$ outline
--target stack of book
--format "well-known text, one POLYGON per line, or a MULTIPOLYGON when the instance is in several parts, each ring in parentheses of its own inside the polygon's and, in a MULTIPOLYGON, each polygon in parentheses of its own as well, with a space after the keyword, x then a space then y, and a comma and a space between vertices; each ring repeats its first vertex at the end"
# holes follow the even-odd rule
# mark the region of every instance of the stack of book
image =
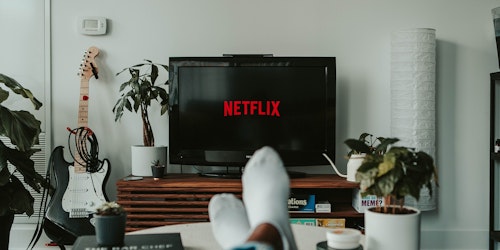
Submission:
MULTIPOLYGON (((331 204, 327 201, 320 201, 316 202, 316 195, 292 194, 288 200, 288 209, 290 213, 329 213, 332 211, 331 204)), ((311 226, 316 226, 332 228, 345 228, 345 218, 291 218, 290 221, 291 224, 299 224, 311 226)))

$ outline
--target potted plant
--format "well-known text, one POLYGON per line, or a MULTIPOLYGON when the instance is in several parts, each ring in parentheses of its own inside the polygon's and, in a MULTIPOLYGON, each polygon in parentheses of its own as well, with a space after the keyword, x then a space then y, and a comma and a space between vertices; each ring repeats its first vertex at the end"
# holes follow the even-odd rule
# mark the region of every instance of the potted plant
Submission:
MULTIPOLYGON (((25 213, 30 217, 34 212, 33 204, 35 200, 19 179, 12 173, 17 172, 23 176, 24 183, 36 191, 40 193, 42 188, 50 188, 49 182, 42 176, 35 171, 34 162, 30 158, 34 153, 41 150, 33 148, 38 142, 41 130, 40 126, 41 122, 35 118, 32 114, 27 111, 14 111, 1 104, 9 98, 9 92, 0 87, 0 136, 7 137, 15 147, 9 147, 0 140, 0 199, 2 202, 0 204, 0 249, 8 249, 10 230, 13 222, 14 214, 20 214, 25 213), (8 162, 14 167, 12 172, 8 167, 8 162)), ((22 85, 12 78, 0 73, 0 82, 14 93, 30 100, 37 111, 43 104, 35 98, 29 89, 24 88, 22 85)))
POLYGON ((367 154, 383 154, 387 148, 388 145, 395 142, 394 140, 398 140, 393 138, 375 137, 371 134, 367 133, 362 133, 358 139, 348 139, 344 142, 351 150, 349 151, 348 156, 349 159, 347 163, 347 180, 354 182, 356 181, 355 177, 357 169, 360 167, 364 159, 367 154))
POLYGON ((122 206, 115 202, 105 202, 96 209, 96 213, 94 215, 95 224, 96 238, 97 243, 101 246, 119 246, 123 244, 126 222, 126 213, 122 206))
POLYGON ((432 181, 437 181, 437 171, 432 157, 424 152, 401 146, 394 146, 387 148, 399 140, 395 138, 388 138, 383 140, 377 150, 385 153, 367 154, 356 174, 356 181, 360 182, 361 196, 374 195, 384 199, 383 207, 378 206, 368 209, 365 213, 366 246, 370 249, 382 249, 387 250, 404 248, 409 250, 414 249, 419 249, 420 233, 420 213, 418 209, 404 206, 404 196, 409 195, 418 200, 420 196, 420 190, 425 186, 432 195, 432 181))
POLYGON ((159 160, 155 160, 154 162, 153 160, 151 167, 152 175, 154 179, 154 180, 158 180, 163 177, 165 169, 165 165, 161 164, 159 160))
POLYGON ((120 86, 119 90, 121 94, 113 108, 115 116, 115 121, 119 121, 126 110, 137 113, 140 112, 142 121, 143 141, 143 146, 132 146, 132 175, 146 176, 152 173, 146 168, 152 160, 159 159, 164 165, 166 162, 167 148, 156 146, 152 127, 150 122, 149 111, 151 105, 155 100, 161 107, 161 115, 167 113, 169 106, 169 96, 166 90, 162 85, 168 85, 168 80, 160 84, 156 84, 159 77, 160 68, 168 73, 168 65, 154 63, 148 59, 144 62, 124 69, 116 74, 117 76, 125 72, 129 72, 130 78, 120 86))

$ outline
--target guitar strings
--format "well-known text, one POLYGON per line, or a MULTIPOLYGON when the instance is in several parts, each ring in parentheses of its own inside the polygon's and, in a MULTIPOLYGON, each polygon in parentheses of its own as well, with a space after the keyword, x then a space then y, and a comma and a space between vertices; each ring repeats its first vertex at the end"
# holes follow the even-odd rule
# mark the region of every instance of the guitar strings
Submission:
POLYGON ((96 135, 90 128, 86 127, 79 127, 70 131, 68 138, 69 151, 75 163, 77 160, 71 148, 72 143, 70 143, 72 135, 74 135, 74 140, 75 144, 76 152, 80 157, 81 161, 77 161, 80 165, 85 167, 86 171, 90 173, 94 173, 100 171, 103 166, 102 161, 98 159, 99 151, 99 147, 96 135))

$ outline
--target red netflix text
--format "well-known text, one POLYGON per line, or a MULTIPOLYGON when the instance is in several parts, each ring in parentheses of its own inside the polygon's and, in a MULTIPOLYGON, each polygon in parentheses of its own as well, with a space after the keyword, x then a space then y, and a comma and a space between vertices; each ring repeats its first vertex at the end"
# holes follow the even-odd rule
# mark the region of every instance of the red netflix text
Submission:
POLYGON ((260 101, 252 100, 254 101, 246 100, 236 100, 232 101, 224 101, 224 116, 233 116, 252 115, 267 116, 271 116, 280 117, 279 108, 280 101, 260 101))

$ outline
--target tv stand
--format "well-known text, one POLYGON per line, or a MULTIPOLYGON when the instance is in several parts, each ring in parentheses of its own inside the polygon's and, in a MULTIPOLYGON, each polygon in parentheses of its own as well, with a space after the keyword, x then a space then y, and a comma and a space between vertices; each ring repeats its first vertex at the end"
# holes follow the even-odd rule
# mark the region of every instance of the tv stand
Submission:
MULTIPOLYGON (((239 171, 235 171, 225 170, 213 172, 205 172, 199 173, 200 176, 205 177, 219 178, 234 179, 241 179, 243 172, 243 168, 239 168, 238 167, 239 171)), ((287 170, 287 175, 288 174, 289 178, 293 179, 294 178, 303 178, 307 176, 306 172, 290 171, 287 170)))
MULTIPOLYGON (((208 206, 211 197, 218 193, 233 193, 238 197, 242 197, 242 187, 241 180, 235 179, 211 178, 201 177, 196 174, 176 174, 170 173, 156 181, 151 177, 145 177, 141 180, 128 181, 121 179, 117 181, 117 202, 123 206, 127 213, 127 221, 126 228, 127 232, 158 226, 209 221, 208 206)), ((352 190, 360 187, 358 183, 349 182, 337 175, 325 174, 308 174, 303 178, 294 178, 290 179, 291 192, 297 194, 315 194, 317 201, 329 201, 333 210, 329 213, 290 213, 290 218, 345 218, 346 227, 355 227, 363 224, 363 214, 356 212, 352 206, 352 190)))

